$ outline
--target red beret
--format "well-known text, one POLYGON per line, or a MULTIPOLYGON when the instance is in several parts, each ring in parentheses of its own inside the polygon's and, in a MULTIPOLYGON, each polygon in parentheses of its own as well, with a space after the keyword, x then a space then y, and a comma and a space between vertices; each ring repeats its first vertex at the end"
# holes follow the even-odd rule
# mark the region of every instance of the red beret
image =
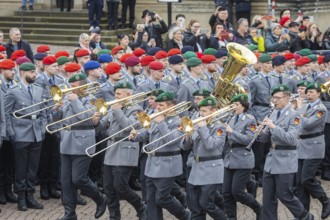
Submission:
POLYGON ((130 66, 132 67, 138 65, 140 62, 139 58, 135 56, 131 56, 129 57, 125 60, 125 64, 126 66, 130 66))
POLYGON ((325 63, 323 61, 324 57, 325 56, 318 56, 318 64, 320 64, 325 63))
POLYGON ((288 53, 284 54, 284 56, 285 57, 287 61, 295 58, 295 57, 293 53, 288 53))
POLYGON ((85 49, 78 49, 80 50, 76 51, 75 56, 77 57, 81 57, 90 55, 89 51, 85 49))
POLYGON ((50 65, 54 63, 57 63, 57 59, 53 56, 47 56, 45 57, 44 57, 42 61, 44 65, 50 65))
POLYGON ((55 58, 56 58, 63 56, 68 57, 71 55, 66 51, 59 51, 55 53, 55 58))
POLYGON ((137 57, 139 57, 145 54, 146 53, 144 49, 138 48, 136 48, 133 52, 133 54, 137 57))
POLYGON ((147 56, 142 57, 140 61, 141 62, 141 66, 147 66, 153 61, 155 61, 155 58, 152 56, 147 55, 147 56))
POLYGON ((197 57, 197 58, 201 59, 204 55, 203 53, 199 52, 195 52, 197 57))
POLYGON ((201 58, 202 62, 203 63, 204 63, 208 64, 214 62, 216 59, 217 58, 213 55, 205 55, 201 58))
POLYGON ((257 52, 255 53, 254 53, 257 59, 258 59, 260 55, 261 54, 257 52))
POLYGON ((19 57, 16 59, 16 63, 19 65, 20 65, 27 62, 32 63, 30 59, 28 57, 24 56, 23 57, 19 57))
POLYGON ((11 69, 15 68, 15 64, 12 60, 8 59, 4 59, 4 60, 0 62, 0 69, 11 69))
POLYGON ((303 57, 299 58, 297 61, 296 59, 295 65, 298 66, 302 66, 306 64, 310 63, 310 59, 306 57, 303 57))
POLYGON ((79 70, 81 70, 81 66, 79 64, 75 63, 69 63, 65 66, 64 70, 67 72, 75 72, 79 70))
POLYGON ((37 47, 37 52, 40 53, 47 53, 45 52, 50 51, 50 47, 46 45, 41 45, 37 47))
POLYGON ((120 59, 121 64, 122 63, 125 63, 125 61, 128 57, 135 56, 133 54, 129 53, 128 54, 124 54, 120 59))
POLYGON ((5 47, 2 45, 0 45, 0 52, 6 51, 6 47, 5 47))
POLYGON ((117 73, 121 70, 121 66, 117 63, 115 62, 111 62, 106 66, 105 71, 105 72, 107 75, 111 75, 117 73))
POLYGON ((159 51, 155 54, 155 58, 158 59, 167 58, 168 56, 168 54, 164 51, 159 51))
POLYGON ((288 21, 290 21, 290 17, 286 17, 288 16, 284 17, 280 20, 279 24, 283 27, 284 24, 288 21))
POLYGON ((26 56, 26 54, 24 50, 17 50, 13 52, 10 58, 14 61, 19 57, 26 56))
POLYGON ((111 55, 113 55, 117 54, 120 50, 124 50, 124 48, 120 46, 118 46, 114 47, 111 51, 111 55))
POLYGON ((181 51, 179 49, 175 48, 172 49, 168 51, 168 56, 171 56, 181 54, 181 51))
POLYGON ((163 63, 159 61, 153 61, 149 64, 149 68, 153 70, 161 70, 165 68, 165 67, 163 63))

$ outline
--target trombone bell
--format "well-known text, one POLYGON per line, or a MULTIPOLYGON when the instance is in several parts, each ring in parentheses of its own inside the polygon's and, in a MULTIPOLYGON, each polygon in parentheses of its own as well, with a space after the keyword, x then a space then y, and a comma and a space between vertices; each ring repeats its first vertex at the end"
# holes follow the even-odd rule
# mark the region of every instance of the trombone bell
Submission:
POLYGON ((151 124, 151 120, 150 118, 145 112, 141 111, 142 112, 138 112, 137 115, 137 119, 142 127, 147 129, 150 128, 151 124))
POLYGON ((327 82, 323 84, 320 84, 321 92, 322 93, 328 93, 330 96, 330 81, 327 82))

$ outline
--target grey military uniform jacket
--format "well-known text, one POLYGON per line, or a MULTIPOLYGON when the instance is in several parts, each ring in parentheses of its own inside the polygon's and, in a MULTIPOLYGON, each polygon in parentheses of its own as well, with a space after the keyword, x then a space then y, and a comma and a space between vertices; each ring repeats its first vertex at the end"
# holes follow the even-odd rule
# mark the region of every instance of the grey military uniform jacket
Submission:
MULTIPOLYGON (((103 117, 98 126, 97 129, 106 129, 106 135, 107 137, 116 133, 123 129, 128 127, 129 128, 120 133, 114 137, 118 139, 110 139, 108 142, 108 146, 113 144, 118 141, 118 140, 129 136, 131 129, 132 131, 131 125, 135 124, 134 129, 140 129, 139 123, 137 123, 137 118, 136 113, 142 110, 140 106, 136 105, 127 106, 122 109, 117 109, 109 111, 107 115, 103 117)), ((135 142, 132 142, 127 139, 127 140, 115 145, 107 150, 106 151, 104 159, 104 164, 111 166, 137 166, 139 158, 140 151, 139 150, 139 143, 135 142)))
POLYGON ((297 71, 294 73, 295 74, 291 76, 290 79, 294 80, 296 86, 300 81, 303 81, 304 79, 304 77, 305 77, 307 81, 312 82, 314 81, 312 77, 308 75, 304 76, 301 74, 297 71))
POLYGON ((135 92, 141 83, 142 85, 143 79, 142 77, 139 77, 139 75, 135 76, 137 85, 135 85, 133 80, 132 80, 130 75, 129 77, 129 72, 128 74, 126 70, 124 76, 124 78, 120 81, 125 81, 131 84, 133 88, 133 92, 134 90, 135 92))
MULTIPOLYGON (((251 101, 252 105, 251 110, 253 114, 257 121, 261 121, 265 118, 268 113, 271 107, 261 106, 260 103, 264 105, 269 104, 270 102, 271 92, 273 87, 276 86, 272 79, 271 81, 270 79, 270 87, 266 79, 261 73, 257 75, 253 77, 252 77, 249 83, 249 87, 251 92, 251 101)), ((270 78, 271 79, 271 75, 268 75, 270 78)))
MULTIPOLYGON (((95 144, 95 130, 93 124, 92 119, 75 125, 76 129, 72 128, 64 129, 60 132, 61 136, 60 149, 60 154, 75 155, 86 155, 85 150, 88 147, 95 144), (81 127, 81 129, 78 128, 81 127)), ((94 107, 90 102, 95 100, 95 96, 90 95, 66 103, 59 111, 53 113, 53 121, 57 121, 64 118, 77 114, 94 107)), ((64 126, 76 122, 78 122, 89 117, 93 116, 95 110, 90 111, 70 119, 60 124, 60 126, 64 126)), ((90 153, 95 153, 95 147, 88 152, 90 153)))
POLYGON ((104 101, 108 102, 114 100, 115 94, 114 89, 114 85, 108 81, 104 82, 106 83, 101 84, 100 89, 95 93, 95 97, 104 99, 104 101))
POLYGON ((282 150, 276 149, 275 145, 279 145, 291 147, 297 146, 297 141, 301 128, 301 117, 297 112, 293 110, 290 103, 283 111, 280 116, 278 120, 276 119, 278 110, 274 110, 270 117, 276 126, 274 129, 265 128, 260 138, 263 139, 271 139, 272 147, 266 157, 264 171, 273 174, 285 174, 296 173, 298 168, 298 154, 296 149, 288 150, 282 150))
POLYGON ((218 159, 200 162, 197 161, 199 157, 217 156, 217 155, 221 156, 225 142, 226 134, 224 126, 218 123, 216 123, 203 127, 198 127, 191 137, 191 140, 193 144, 193 153, 195 158, 192 162, 192 167, 191 172, 189 176, 188 182, 193 185, 201 185, 218 184, 223 183, 224 168, 223 159, 218 159))
POLYGON ((208 72, 205 72, 204 70, 204 76, 202 77, 205 82, 206 82, 208 86, 208 90, 212 92, 214 89, 217 83, 217 82, 216 78, 215 80, 212 74, 208 72))
MULTIPOLYGON (((301 120, 302 127, 300 135, 305 135, 319 133, 324 131, 325 122, 327 113, 327 110, 320 100, 319 100, 317 104, 313 107, 311 107, 307 110, 309 104, 304 105, 302 108, 297 110, 302 116, 302 122, 301 120)), ((316 137, 308 138, 304 139, 298 138, 298 159, 323 159, 325 154, 325 143, 324 134, 316 137)))
MULTIPOLYGON (((18 119, 13 116, 13 112, 32 105, 33 104, 41 102, 43 99, 43 89, 39 86, 31 83, 33 100, 28 91, 21 82, 11 87, 10 87, 4 97, 4 107, 6 119, 7 129, 7 136, 15 136, 15 140, 19 142, 36 142, 42 141, 45 132, 46 120, 46 111, 41 111, 34 114, 35 119, 18 119)), ((42 104, 27 109, 20 112, 21 115, 26 114, 40 109, 46 107, 42 104)))
POLYGON ((2 145, 2 140, 5 136, 6 138, 6 122, 4 108, 4 93, 1 88, 0 93, 0 149, 2 145))
POLYGON ((180 79, 180 85, 184 80, 186 78, 181 76, 183 75, 177 76, 171 73, 170 73, 165 77, 164 77, 162 81, 163 81, 169 85, 170 87, 170 91, 174 92, 177 96, 178 91, 180 87, 180 86, 177 82, 176 77, 179 77, 180 79))
POLYGON ((229 146, 225 155, 224 162, 225 167, 231 169, 252 169, 255 164, 255 159, 253 151, 247 151, 244 146, 246 146, 250 143, 253 138, 256 128, 256 121, 253 116, 246 113, 242 113, 239 118, 235 124, 235 116, 230 120, 229 125, 234 131, 231 133, 227 133, 227 137, 228 145, 229 146), (242 145, 242 147, 238 147, 232 148, 233 145, 242 145))
MULTIPOLYGON (((168 117, 163 121, 158 124, 153 122, 152 123, 150 129, 141 129, 136 137, 135 141, 140 142, 144 142, 146 138, 149 138, 149 143, 175 130, 173 133, 149 146, 147 150, 149 151, 167 143, 184 134, 178 130, 180 122, 178 117, 174 116, 175 117, 168 117)), ((183 170, 182 159, 181 154, 176 155, 172 156, 154 156, 150 154, 147 159, 145 170, 145 176, 153 178, 160 178, 175 177, 181 175, 183 170)), ((183 137, 169 144, 158 150, 157 152, 171 152, 180 151, 182 145, 183 137)))
POLYGON ((272 79, 275 83, 275 85, 283 84, 287 84, 290 88, 290 92, 293 93, 297 93, 297 86, 296 86, 297 84, 295 80, 291 78, 290 77, 289 75, 285 74, 281 74, 282 78, 282 83, 280 83, 280 75, 274 71, 273 71, 271 75, 272 79))

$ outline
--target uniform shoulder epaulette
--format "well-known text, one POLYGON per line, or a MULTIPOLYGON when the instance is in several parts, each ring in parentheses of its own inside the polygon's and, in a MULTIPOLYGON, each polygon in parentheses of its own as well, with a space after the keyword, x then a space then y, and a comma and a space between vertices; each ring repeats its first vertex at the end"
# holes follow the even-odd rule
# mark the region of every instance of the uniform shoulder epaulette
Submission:
POLYGON ((0 78, 0 85, 2 85, 2 80, 0 78))
POLYGON ((172 81, 173 80, 171 76, 169 75, 166 76, 161 80, 166 81, 167 80, 168 81, 172 81))
POLYGON ((10 89, 18 88, 18 87, 22 88, 22 87, 18 85, 20 84, 16 84, 12 86, 11 85, 10 89))
POLYGON ((290 76, 288 74, 284 73, 281 75, 286 78, 289 78, 290 76))
POLYGON ((105 84, 107 83, 102 83, 100 86, 100 88, 102 88, 108 85, 105 84))
POLYGON ((251 80, 255 79, 259 77, 259 75, 255 75, 251 77, 251 80))
POLYGON ((189 78, 188 78, 182 82, 182 84, 186 84, 189 80, 189 78))
POLYGON ((33 86, 43 87, 39 84, 35 83, 34 84, 33 82, 33 86))
POLYGON ((251 119, 254 119, 254 117, 250 114, 246 114, 246 118, 247 117, 251 119))
POLYGON ((202 80, 207 81, 208 79, 207 75, 203 74, 200 78, 202 80))

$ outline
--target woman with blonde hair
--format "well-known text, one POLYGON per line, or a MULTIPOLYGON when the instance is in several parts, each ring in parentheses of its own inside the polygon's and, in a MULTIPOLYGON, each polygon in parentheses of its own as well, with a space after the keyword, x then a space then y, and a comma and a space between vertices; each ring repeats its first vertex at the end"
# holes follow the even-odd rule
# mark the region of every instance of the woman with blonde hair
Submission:
POLYGON ((184 45, 183 36, 183 32, 181 27, 175 27, 171 29, 169 33, 169 40, 167 44, 167 49, 165 50, 169 51, 171 49, 176 48, 181 50, 182 49, 184 45))

